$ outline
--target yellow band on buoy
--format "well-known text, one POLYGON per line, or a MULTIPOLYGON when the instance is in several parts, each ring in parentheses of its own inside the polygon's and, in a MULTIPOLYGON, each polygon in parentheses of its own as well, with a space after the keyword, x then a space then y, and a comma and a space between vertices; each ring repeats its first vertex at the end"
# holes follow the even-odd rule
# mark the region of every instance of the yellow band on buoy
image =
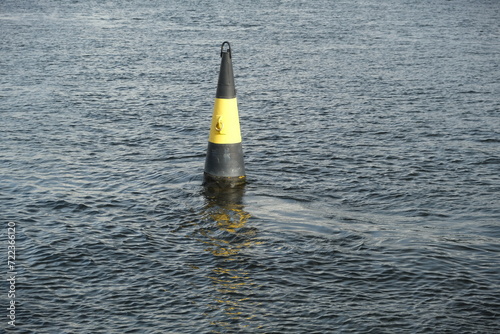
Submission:
POLYGON ((241 143, 242 139, 241 136, 237 102, 237 98, 226 99, 216 98, 215 100, 213 113, 211 127, 210 126, 209 142, 217 144, 228 144, 241 143))

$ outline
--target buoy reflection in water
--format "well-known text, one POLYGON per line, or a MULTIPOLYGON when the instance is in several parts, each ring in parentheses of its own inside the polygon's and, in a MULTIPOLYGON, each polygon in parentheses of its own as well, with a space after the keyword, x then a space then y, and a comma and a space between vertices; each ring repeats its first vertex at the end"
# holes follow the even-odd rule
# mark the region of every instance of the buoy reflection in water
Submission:
POLYGON ((247 321, 255 317, 259 303, 252 297, 256 295, 255 290, 259 288, 252 278, 251 267, 242 253, 248 248, 256 244, 255 240, 257 232, 255 228, 248 226, 248 221, 251 216, 245 210, 242 200, 244 193, 244 185, 230 188, 221 187, 216 184, 205 184, 204 189, 206 203, 202 216, 205 223, 198 231, 200 241, 207 245, 205 250, 213 256, 213 267, 210 272, 209 277, 213 286, 213 294, 210 309, 205 314, 215 328, 215 332, 224 332, 248 328, 252 322, 247 321))

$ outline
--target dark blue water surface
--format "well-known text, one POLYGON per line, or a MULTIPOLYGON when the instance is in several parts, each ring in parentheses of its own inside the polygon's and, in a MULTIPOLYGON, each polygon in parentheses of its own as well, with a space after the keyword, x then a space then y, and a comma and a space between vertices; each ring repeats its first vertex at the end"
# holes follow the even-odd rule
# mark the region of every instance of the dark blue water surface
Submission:
POLYGON ((493 333, 500 328, 500 1, 486 0, 220 1, 105 1, 1 0, 0 5, 0 201, 2 271, 7 272, 7 221, 16 223, 16 328, 7 324, 7 281, 2 280, 1 328, 20 333, 493 333), (226 40, 231 42, 248 181, 243 191, 216 193, 202 187, 204 160, 220 61, 220 44, 226 40))

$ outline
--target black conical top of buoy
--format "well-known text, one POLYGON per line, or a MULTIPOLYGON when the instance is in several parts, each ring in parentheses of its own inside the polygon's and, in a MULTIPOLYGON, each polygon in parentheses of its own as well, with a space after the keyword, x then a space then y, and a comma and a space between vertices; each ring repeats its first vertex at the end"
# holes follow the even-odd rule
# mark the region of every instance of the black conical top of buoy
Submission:
POLYGON ((222 44, 221 49, 221 57, 222 57, 219 75, 217 90, 216 94, 216 98, 224 98, 228 99, 236 97, 236 91, 234 81, 232 62, 231 58, 232 58, 230 45, 227 41, 222 44), (226 51, 223 50, 225 44, 229 45, 226 51))

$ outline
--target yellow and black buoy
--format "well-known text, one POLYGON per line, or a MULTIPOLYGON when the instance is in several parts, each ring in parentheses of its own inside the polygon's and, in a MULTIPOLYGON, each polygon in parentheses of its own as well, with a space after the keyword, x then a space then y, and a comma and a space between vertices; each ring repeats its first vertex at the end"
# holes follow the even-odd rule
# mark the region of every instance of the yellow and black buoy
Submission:
POLYGON ((220 185, 233 187, 244 184, 246 180, 242 147, 242 143, 235 86, 233 73, 231 49, 229 42, 223 42, 221 46, 221 63, 217 89, 208 143, 204 174, 204 180, 205 184, 214 182, 220 185), (227 45, 227 49, 223 50, 225 45, 227 45))

